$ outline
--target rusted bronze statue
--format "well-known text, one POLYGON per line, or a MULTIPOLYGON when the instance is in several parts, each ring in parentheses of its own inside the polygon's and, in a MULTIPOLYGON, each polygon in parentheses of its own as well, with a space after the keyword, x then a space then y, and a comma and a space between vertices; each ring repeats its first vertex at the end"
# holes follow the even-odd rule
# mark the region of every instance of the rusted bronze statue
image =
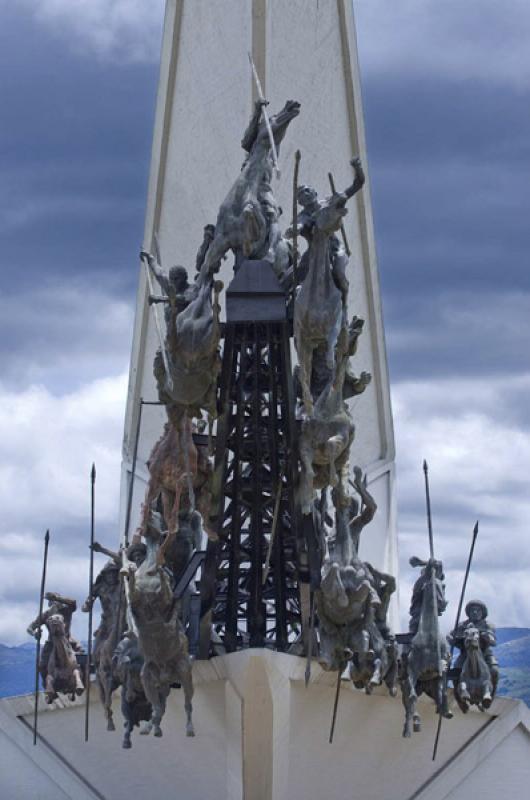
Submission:
POLYGON ((39 666, 42 682, 45 689, 45 699, 48 704, 52 703, 60 693, 69 695, 73 699, 83 693, 84 687, 80 669, 77 662, 76 653, 83 653, 81 645, 71 636, 71 620, 77 606, 76 601, 53 592, 48 592, 45 596, 49 604, 48 608, 28 626, 27 632, 36 638, 42 626, 46 626, 48 633, 48 638, 42 649, 39 666))
POLYGON ((467 603, 465 610, 467 617, 451 634, 449 638, 450 643, 460 651, 454 668, 461 671, 454 685, 455 697, 461 710, 466 713, 471 705, 476 705, 483 710, 490 707, 496 692, 499 675, 498 663, 492 649, 496 644, 496 635, 494 626, 487 621, 488 611, 486 606, 481 600, 472 600, 467 603))
POLYGON ((308 241, 308 249, 305 264, 305 275, 294 303, 294 322, 295 344, 299 362, 303 401, 306 415, 312 416, 314 402, 318 399, 311 394, 311 382, 313 354, 320 347, 324 352, 326 366, 333 382, 338 365, 336 350, 345 350, 347 337, 346 306, 347 285, 333 269, 333 259, 336 255, 332 246, 335 236, 347 211, 346 203, 364 184, 364 175, 359 158, 354 158, 351 162, 355 172, 355 182, 342 193, 335 193, 324 201, 319 201, 315 191, 305 186, 299 188, 298 198, 304 208, 300 223, 300 231, 308 241), (342 336, 345 343, 341 345, 338 338, 342 336))
POLYGON ((173 594, 171 578, 161 563, 159 553, 162 536, 160 515, 152 510, 145 533, 146 558, 138 567, 130 562, 123 570, 129 583, 130 608, 137 628, 139 649, 144 661, 141 671, 141 679, 146 697, 153 709, 148 728, 153 729, 156 737, 162 736, 161 721, 165 712, 167 698, 172 684, 176 682, 181 683, 184 693, 187 718, 186 730, 187 736, 194 736, 192 717, 192 706, 193 686, 187 638, 179 618, 179 606, 173 594))
POLYGON ((82 607, 82 612, 89 612, 95 601, 99 600, 101 607, 101 617, 99 626, 94 635, 93 659, 95 667, 96 679, 107 722, 107 730, 115 731, 112 708, 112 692, 119 687, 119 679, 113 664, 113 656, 116 647, 126 626, 125 613, 125 601, 120 580, 120 574, 121 558, 119 553, 108 550, 95 541, 93 551, 109 555, 110 559, 101 570, 94 583, 91 596, 87 597, 82 607))

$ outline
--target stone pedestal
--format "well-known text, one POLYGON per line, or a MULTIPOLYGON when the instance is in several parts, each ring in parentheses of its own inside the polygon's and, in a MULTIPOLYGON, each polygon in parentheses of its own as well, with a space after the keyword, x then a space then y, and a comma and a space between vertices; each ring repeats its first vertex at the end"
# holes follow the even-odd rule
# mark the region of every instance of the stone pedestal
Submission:
POLYGON ((454 720, 444 721, 437 760, 431 761, 437 718, 431 700, 418 703, 424 729, 409 740, 402 739, 403 709, 400 697, 391 698, 382 689, 370 697, 343 681, 333 744, 328 743, 336 677, 313 666, 311 684, 304 686, 304 659, 264 650, 248 650, 193 664, 195 738, 186 738, 183 692, 172 690, 163 724, 162 740, 133 733, 133 750, 122 750, 118 696, 114 699, 117 732, 107 732, 100 702, 93 691, 89 743, 84 742, 84 700, 57 702, 43 710, 38 723, 42 739, 33 748, 31 727, 33 700, 30 696, 0 700, 0 797, 21 799, 124 800, 139 797, 182 798, 186 800, 413 800, 469 800, 470 796, 486 800, 525 796, 530 755, 530 713, 523 702, 497 698, 487 714, 472 710, 464 716, 456 707, 454 720))

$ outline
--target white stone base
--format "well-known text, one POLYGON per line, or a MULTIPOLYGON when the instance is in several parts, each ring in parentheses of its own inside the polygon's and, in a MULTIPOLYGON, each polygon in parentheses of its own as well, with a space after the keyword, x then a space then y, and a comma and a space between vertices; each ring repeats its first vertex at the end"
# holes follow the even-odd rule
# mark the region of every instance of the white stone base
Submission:
POLYGON ((32 696, 0 700, 0 797, 4 800, 51 800, 97 798, 110 800, 172 798, 182 800, 413 800, 471 799, 492 800, 504 797, 524 797, 530 774, 530 713, 522 702, 498 698, 488 713, 456 711, 453 721, 444 721, 437 761, 431 761, 437 719, 431 702, 420 703, 424 731, 402 740, 403 710, 399 697, 390 698, 383 690, 369 697, 342 681, 334 742, 328 743, 336 677, 313 666, 311 684, 304 688, 305 660, 264 650, 249 650, 194 664, 194 718, 196 738, 186 738, 182 692, 172 691, 163 724, 164 736, 159 740, 134 733, 132 750, 122 750, 118 691, 115 704, 116 733, 107 733, 95 686, 91 694, 90 742, 84 743, 84 702, 55 704, 39 716, 40 743, 33 748, 31 726, 32 696))

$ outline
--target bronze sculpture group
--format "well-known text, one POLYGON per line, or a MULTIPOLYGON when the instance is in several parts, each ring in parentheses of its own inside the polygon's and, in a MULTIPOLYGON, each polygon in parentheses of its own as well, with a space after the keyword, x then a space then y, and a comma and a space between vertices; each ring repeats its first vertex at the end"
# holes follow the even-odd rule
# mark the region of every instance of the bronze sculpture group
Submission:
MULTIPOLYGON (((114 729, 111 693, 121 685, 121 707, 125 722, 124 747, 130 748, 132 730, 143 721, 142 732, 162 736, 161 724, 171 686, 183 687, 187 736, 194 736, 192 717, 192 664, 186 632, 190 624, 185 598, 177 589, 191 559, 207 539, 215 540, 218 513, 209 444, 219 411, 218 396, 222 333, 219 298, 224 285, 215 277, 228 251, 233 252, 235 272, 248 258, 268 262, 291 307, 297 362, 292 381, 297 405, 296 496, 301 518, 310 519, 319 543, 320 572, 308 628, 291 647, 292 654, 314 656, 324 669, 348 674, 354 686, 369 694, 382 683, 394 697, 400 684, 406 717, 403 736, 422 727, 415 701, 422 692, 434 698, 439 715, 451 717, 446 690, 453 646, 461 650, 452 676, 456 700, 464 713, 472 705, 488 709, 495 692, 499 672, 491 649, 496 641, 484 604, 474 600, 466 606, 468 618, 454 629, 449 640, 440 633, 438 618, 446 607, 442 564, 432 556, 426 561, 411 559, 412 566, 423 568, 413 590, 409 635, 395 636, 386 617, 397 581, 360 558, 360 533, 372 520, 378 508, 357 465, 350 477, 350 457, 356 429, 347 399, 362 393, 371 383, 367 372, 357 377, 351 365, 363 327, 361 318, 348 319, 348 248, 339 235, 349 200, 363 188, 365 178, 359 158, 351 159, 354 176, 351 186, 322 200, 308 185, 296 188, 297 209, 291 227, 282 235, 279 208, 272 190, 273 160, 290 123, 300 113, 300 104, 289 100, 278 114, 266 119, 266 103, 259 99, 241 144, 247 153, 243 167, 220 208, 215 226, 207 224, 197 256, 195 280, 190 280, 184 267, 174 265, 166 275, 155 236, 155 253, 141 252, 160 340, 153 367, 159 400, 167 412, 167 423, 148 460, 149 480, 138 529, 130 545, 126 540, 118 553, 94 544, 92 549, 110 557, 95 581, 82 610, 89 612, 97 598, 102 606, 101 623, 94 636, 93 664, 109 731, 114 729), (300 260, 296 259, 298 236, 308 245, 300 260), (158 312, 163 305, 163 329, 158 312), (209 437, 198 435, 208 427, 209 437)), ((76 657, 81 648, 69 633, 75 601, 49 594, 50 606, 28 629, 34 636, 44 624, 50 632, 39 665, 48 703, 60 692, 78 696, 85 688, 76 657)))

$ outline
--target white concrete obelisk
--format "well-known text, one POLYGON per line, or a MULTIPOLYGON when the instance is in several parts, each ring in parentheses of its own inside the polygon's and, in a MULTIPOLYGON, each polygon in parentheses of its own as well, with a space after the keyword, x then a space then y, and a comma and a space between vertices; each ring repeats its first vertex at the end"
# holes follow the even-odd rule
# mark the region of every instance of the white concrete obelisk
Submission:
MULTIPOLYGON (((158 232, 164 268, 178 262, 193 272, 204 224, 215 222, 218 209, 241 166, 243 154, 239 144, 251 113, 255 90, 247 53, 251 53, 273 114, 288 98, 301 102, 301 113, 289 128, 280 153, 281 179, 272 187, 284 210, 284 228, 290 224, 294 152, 301 149, 300 183, 308 183, 324 195, 329 193, 328 172, 332 172, 339 191, 352 182, 351 157, 359 154, 366 168, 366 152, 353 12, 351 0, 232 0, 223 3, 209 0, 167 0, 144 240, 144 249, 153 250, 153 233, 158 232)), ((379 505, 377 515, 362 537, 361 556, 382 569, 397 573, 394 489, 394 441, 368 179, 363 189, 350 204, 345 226, 352 254, 349 267, 351 313, 366 319, 354 365, 357 371, 367 370, 373 375, 371 386, 351 404, 356 431, 350 462, 366 469, 370 489, 379 505)), ((146 297, 145 275, 142 270, 139 283, 123 451, 122 510, 125 506, 140 399, 157 400, 151 364, 159 341, 146 297)), ((147 457, 160 432, 165 413, 157 406, 146 406, 143 413, 132 507, 131 533, 135 526, 145 487, 147 457)), ((227 286, 232 276, 228 258, 221 276, 227 286)))

